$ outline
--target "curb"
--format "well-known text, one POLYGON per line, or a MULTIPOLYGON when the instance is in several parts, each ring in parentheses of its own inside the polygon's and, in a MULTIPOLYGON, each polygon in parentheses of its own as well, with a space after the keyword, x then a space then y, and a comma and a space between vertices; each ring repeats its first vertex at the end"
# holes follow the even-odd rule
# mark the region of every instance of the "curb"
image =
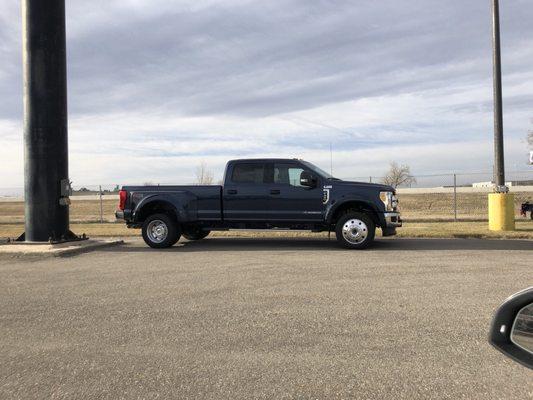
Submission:
POLYGON ((38 249, 34 251, 28 251, 29 246, 36 246, 33 244, 28 246, 28 247, 23 244, 11 245, 7 243, 0 246, 0 257, 2 256, 20 258, 66 257, 73 256, 101 249, 121 245, 125 243, 123 239, 115 239, 117 240, 97 241, 86 242, 80 245, 62 248, 58 247, 54 248, 53 245, 42 245, 47 247, 42 249, 38 249))

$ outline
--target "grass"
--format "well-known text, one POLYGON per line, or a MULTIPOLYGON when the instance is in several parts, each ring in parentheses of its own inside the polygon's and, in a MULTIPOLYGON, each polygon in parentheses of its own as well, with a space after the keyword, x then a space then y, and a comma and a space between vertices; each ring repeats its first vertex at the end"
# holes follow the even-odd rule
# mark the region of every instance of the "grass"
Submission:
MULTIPOLYGON (((98 222, 100 219, 100 202, 97 200, 73 200, 70 209, 70 220, 73 222, 98 222)), ((22 223, 24 220, 24 203, 20 201, 16 202, 0 202, 0 223, 11 223, 18 222, 22 223)), ((103 219, 107 222, 114 222, 115 218, 114 213, 117 207, 117 200, 103 200, 103 219)))
MULTIPOLYGON (((421 222, 405 223, 403 227, 398 229, 398 237, 454 238, 472 238, 533 239, 533 221, 525 220, 516 222, 516 230, 511 232, 490 232, 486 222, 421 222)), ((100 236, 105 237, 140 237, 140 229, 128 229, 123 223, 71 223, 71 230, 80 235, 84 233, 90 237, 100 236)), ((228 232, 213 232, 211 236, 218 237, 277 237, 307 237, 311 238, 326 237, 328 233, 323 233, 276 231, 269 232, 243 231, 230 231, 228 232)), ((21 223, 11 223, 9 224, 0 224, 0 237, 18 237, 25 229, 21 223)))
POLYGON ((403 227, 398 229, 398 237, 418 237, 441 238, 481 238, 522 239, 533 239, 533 221, 523 220, 525 221, 516 221, 516 231, 500 232, 489 231, 488 226, 488 222, 428 222, 406 223, 403 227))
MULTIPOLYGON (((450 219, 454 217, 454 199, 452 193, 425 193, 423 194, 400 194, 399 199, 403 218, 408 220, 450 219)), ((488 197, 487 193, 457 193, 457 204, 458 218, 472 220, 487 219, 488 211, 488 197)), ((520 205, 527 200, 533 201, 533 193, 529 192, 515 192, 515 208, 517 216, 520 205)))

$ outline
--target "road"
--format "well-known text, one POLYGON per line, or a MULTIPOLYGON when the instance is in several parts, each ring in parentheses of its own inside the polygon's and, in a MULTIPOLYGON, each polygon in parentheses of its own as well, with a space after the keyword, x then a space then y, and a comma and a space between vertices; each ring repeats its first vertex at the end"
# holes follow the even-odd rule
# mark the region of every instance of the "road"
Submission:
POLYGON ((411 399, 415 398, 518 399, 533 398, 533 372, 509 360, 488 345, 486 337, 493 311, 508 295, 533 284, 533 241, 518 241, 403 239, 380 240, 374 249, 361 252, 340 249, 325 240, 295 239, 253 239, 209 238, 199 242, 185 242, 167 251, 153 251, 137 240, 121 248, 108 249, 69 258, 38 260, 0 258, 0 398, 117 399, 121 398, 230 399, 411 399))

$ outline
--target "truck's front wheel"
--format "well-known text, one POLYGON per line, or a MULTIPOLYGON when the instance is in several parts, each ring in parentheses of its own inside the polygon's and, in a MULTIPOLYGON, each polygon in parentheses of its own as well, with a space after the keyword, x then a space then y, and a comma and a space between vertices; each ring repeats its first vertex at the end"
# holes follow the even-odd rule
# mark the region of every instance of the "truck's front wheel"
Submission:
POLYGON ((339 218, 336 225, 336 237, 338 242, 346 248, 355 249, 363 249, 372 244, 375 234, 375 224, 371 218, 366 213, 355 211, 348 211, 339 218))
POLYGON ((167 248, 173 246, 178 241, 180 236, 176 222, 166 214, 153 214, 146 218, 142 227, 142 235, 144 240, 147 245, 153 248, 167 248))

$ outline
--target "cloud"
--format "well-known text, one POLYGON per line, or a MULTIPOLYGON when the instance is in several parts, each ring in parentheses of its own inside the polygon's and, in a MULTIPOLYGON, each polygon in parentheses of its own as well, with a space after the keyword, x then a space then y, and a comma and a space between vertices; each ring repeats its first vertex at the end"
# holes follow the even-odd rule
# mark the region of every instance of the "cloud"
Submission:
MULTIPOLYGON (((83 2, 79 0, 67 3, 71 178, 88 184, 154 181, 190 182, 196 164, 203 159, 221 174, 225 160, 242 156, 301 156, 329 166, 329 144, 333 143, 336 170, 348 177, 381 174, 391 159, 410 164, 415 172, 491 169, 492 96, 490 32, 490 7, 484 2, 447 1, 376 2, 332 1, 202 1, 124 0, 83 2), (446 155, 435 155, 444 148, 446 155)), ((526 1, 514 0, 501 5, 507 161, 511 165, 520 164, 526 148, 522 140, 529 127, 533 102, 533 74, 529 66, 533 55, 533 35, 529 27, 533 12, 526 1)), ((22 110, 20 9, 11 3, 0 9, 0 81, 0 140, 12 172, 0 172, 0 186, 22 186, 22 150, 19 130, 22 110)))

